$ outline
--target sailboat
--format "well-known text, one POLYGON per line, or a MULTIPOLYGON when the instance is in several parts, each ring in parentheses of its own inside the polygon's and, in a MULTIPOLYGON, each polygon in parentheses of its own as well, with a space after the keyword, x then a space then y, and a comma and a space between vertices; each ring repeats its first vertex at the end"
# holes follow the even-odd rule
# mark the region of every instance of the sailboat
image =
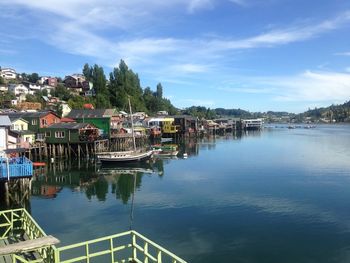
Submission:
POLYGON ((131 119, 131 123, 133 143, 133 147, 134 149, 130 151, 122 151, 104 152, 97 154, 97 159, 103 163, 124 162, 130 162, 141 161, 149 159, 152 155, 153 154, 153 150, 144 151, 138 150, 136 149, 135 132, 134 134, 133 118, 130 100, 130 97, 128 100, 129 104, 129 108, 131 119))

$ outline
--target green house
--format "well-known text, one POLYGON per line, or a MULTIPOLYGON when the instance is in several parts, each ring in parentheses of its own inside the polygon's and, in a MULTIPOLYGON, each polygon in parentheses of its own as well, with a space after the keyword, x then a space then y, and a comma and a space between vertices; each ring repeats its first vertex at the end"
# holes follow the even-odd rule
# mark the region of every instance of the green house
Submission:
POLYGON ((45 135, 45 139, 46 143, 57 144, 65 144, 69 143, 72 144, 77 143, 92 142, 98 139, 99 135, 99 129, 95 126, 91 124, 87 123, 58 123, 50 125, 49 127, 42 129, 45 135))
POLYGON ((118 112, 114 109, 73 109, 69 114, 67 117, 73 119, 77 122, 82 123, 88 123, 92 124, 97 127, 100 131, 101 136, 106 137, 110 137, 111 124, 113 116, 119 115, 118 114, 118 112))

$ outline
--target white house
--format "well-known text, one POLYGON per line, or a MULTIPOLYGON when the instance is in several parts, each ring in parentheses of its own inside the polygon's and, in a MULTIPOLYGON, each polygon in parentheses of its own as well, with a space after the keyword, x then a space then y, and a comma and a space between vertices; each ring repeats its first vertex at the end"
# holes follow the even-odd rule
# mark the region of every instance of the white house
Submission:
POLYGON ((7 92, 8 90, 8 86, 6 85, 0 85, 0 92, 7 92))
POLYGON ((27 95, 25 94, 29 94, 29 88, 27 87, 23 84, 9 84, 8 89, 10 89, 8 90, 12 92, 17 96, 18 96, 22 94, 27 95))
POLYGON ((11 122, 8 116, 3 115, 1 116, 0 117, 0 152, 6 150, 8 147, 8 133, 11 126, 11 122))
POLYGON ((2 77, 7 80, 16 79, 16 77, 17 75, 15 70, 10 68, 2 68, 0 72, 1 77, 2 77))

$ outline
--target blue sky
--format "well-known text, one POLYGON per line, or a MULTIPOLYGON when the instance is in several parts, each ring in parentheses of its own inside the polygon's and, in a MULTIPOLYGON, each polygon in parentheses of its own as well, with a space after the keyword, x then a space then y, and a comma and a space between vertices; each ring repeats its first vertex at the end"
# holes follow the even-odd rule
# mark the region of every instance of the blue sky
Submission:
POLYGON ((202 0, 114 0, 44 0, 0 0, 0 66, 13 67, 19 72, 37 72, 41 75, 63 76, 81 71, 84 62, 101 64, 107 73, 123 59, 139 76, 143 87, 150 86, 153 90, 158 82, 162 83, 165 95, 179 108, 195 105, 210 107, 239 108, 255 111, 277 110, 300 112, 310 108, 342 103, 350 99, 350 1, 346 0, 202 0))

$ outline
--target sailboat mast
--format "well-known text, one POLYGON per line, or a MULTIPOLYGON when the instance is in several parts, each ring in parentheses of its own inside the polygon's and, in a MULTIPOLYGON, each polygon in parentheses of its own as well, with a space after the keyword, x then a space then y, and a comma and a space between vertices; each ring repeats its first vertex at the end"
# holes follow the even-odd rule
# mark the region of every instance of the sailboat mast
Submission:
POLYGON ((136 151, 136 143, 134 131, 133 116, 131 107, 130 98, 129 96, 128 100, 129 104, 129 109, 131 120, 131 125, 132 133, 133 143, 134 151, 136 151))

